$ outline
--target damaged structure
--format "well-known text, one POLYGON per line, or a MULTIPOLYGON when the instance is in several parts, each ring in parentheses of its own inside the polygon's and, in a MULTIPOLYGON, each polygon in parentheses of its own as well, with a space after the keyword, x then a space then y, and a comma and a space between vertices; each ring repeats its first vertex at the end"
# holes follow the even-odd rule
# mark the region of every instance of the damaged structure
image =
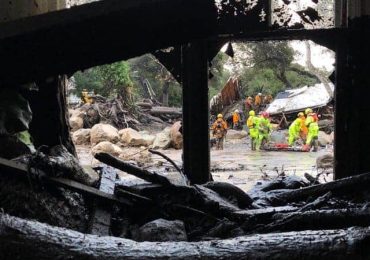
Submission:
MULTIPOLYGON (((369 40, 365 37, 370 27, 370 6, 366 0, 338 0, 334 2, 335 20, 324 21, 333 26, 321 28, 324 20, 312 6, 289 12, 289 7, 294 1, 258 0, 254 1, 162 0, 105 0, 57 11, 53 11, 67 6, 65 1, 55 1, 53 6, 47 1, 32 1, 34 6, 0 0, 0 29, 0 85, 2 93, 0 108, 1 136, 9 136, 27 130, 32 137, 36 152, 13 160, 13 155, 0 161, 0 252, 3 259, 36 257, 41 258, 133 259, 166 258, 182 259, 197 258, 219 259, 262 258, 276 259, 327 258, 367 258, 369 254, 369 201, 370 137, 367 133, 370 126, 364 119, 368 111, 370 57, 369 40), (335 51, 337 59, 335 77, 335 182, 318 184, 314 177, 308 181, 281 176, 273 182, 261 183, 249 195, 230 184, 211 182, 210 167, 208 82, 210 62, 223 44, 233 40, 259 41, 288 39, 311 40, 335 51), (183 85, 183 169, 177 168, 184 182, 175 184, 165 177, 131 165, 108 154, 96 153, 95 158, 109 166, 103 165, 91 173, 80 167, 75 157, 75 149, 70 136, 66 106, 66 79, 76 71, 136 56, 151 51, 183 85), (153 225, 164 227, 178 228, 171 241, 160 238, 156 240, 165 242, 135 242, 150 240, 144 237, 153 225), (115 185, 116 173, 112 166, 144 180, 146 185, 134 187, 115 185), (10 120, 10 92, 15 90, 13 97, 29 103, 16 110, 15 117, 24 119, 18 125, 10 120), (158 51, 172 46, 170 51, 158 51), (24 111, 32 111, 32 118, 24 111)), ((313 6, 320 2, 312 0, 313 6)))

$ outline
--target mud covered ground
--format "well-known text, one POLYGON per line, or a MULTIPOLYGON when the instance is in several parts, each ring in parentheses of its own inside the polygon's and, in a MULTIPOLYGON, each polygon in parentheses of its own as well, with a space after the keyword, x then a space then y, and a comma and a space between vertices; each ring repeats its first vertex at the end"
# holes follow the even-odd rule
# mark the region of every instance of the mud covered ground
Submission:
MULTIPOLYGON (((229 182, 241 188, 246 191, 250 190, 257 181, 267 178, 273 178, 280 174, 303 176, 305 172, 315 176, 322 170, 316 170, 316 158, 321 155, 329 153, 334 153, 332 147, 322 148, 317 152, 286 152, 250 151, 249 140, 245 138, 240 140, 226 140, 224 150, 219 150, 211 149, 211 167, 212 175, 215 181, 220 181, 229 182)), ((146 149, 141 148, 127 147, 124 151, 133 157, 137 157, 141 152, 150 158, 139 163, 139 166, 143 167, 148 170, 157 172, 163 174, 176 182, 179 177, 179 175, 171 165, 159 156, 155 155, 149 155, 146 149)), ((94 159, 90 152, 90 147, 86 146, 77 146, 78 155, 80 160, 83 165, 89 165, 96 166, 100 163, 94 159)), ((178 165, 182 164, 181 158, 182 150, 168 149, 169 150, 158 150, 174 160, 178 165)), ((120 171, 120 182, 130 185, 145 182, 137 178, 120 171)), ((322 179, 324 181, 332 181, 332 174, 322 179)))

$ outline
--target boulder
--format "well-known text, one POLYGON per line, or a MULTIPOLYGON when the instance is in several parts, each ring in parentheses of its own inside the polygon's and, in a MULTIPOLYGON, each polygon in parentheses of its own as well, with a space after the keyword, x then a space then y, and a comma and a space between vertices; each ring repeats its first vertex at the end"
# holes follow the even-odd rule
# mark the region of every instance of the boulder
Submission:
POLYGON ((322 169, 333 168, 334 162, 334 155, 332 154, 326 154, 319 156, 316 160, 316 166, 319 170, 320 168, 322 169))
POLYGON ((108 141, 103 141, 93 147, 92 150, 92 154, 95 155, 96 153, 103 152, 108 153, 114 156, 118 156, 122 153, 122 149, 118 146, 108 141))
POLYGON ((181 121, 178 121, 173 124, 170 130, 171 144, 175 149, 182 149, 183 145, 183 137, 181 132, 180 131, 182 125, 181 121))
POLYGON ((83 118, 85 113, 85 110, 81 108, 77 108, 79 109, 70 109, 68 110, 69 114, 69 117, 78 117, 83 118))
POLYGON ((125 144, 131 146, 143 146, 141 145, 147 146, 152 145, 154 141, 155 137, 151 135, 144 133, 143 134, 131 128, 125 128, 127 129, 123 129, 118 132, 121 138, 121 141, 125 144))
POLYGON ((79 145, 86 145, 90 144, 90 135, 91 129, 83 129, 83 128, 76 131, 72 134, 72 139, 74 143, 74 144, 79 145))
POLYGON ((327 144, 331 144, 331 139, 330 135, 329 135, 322 131, 319 131, 318 137, 318 141, 320 146, 326 146, 327 144))
POLYGON ((91 140, 92 145, 98 144, 99 142, 106 141, 113 143, 115 143, 119 141, 119 137, 118 130, 114 127, 108 124, 97 124, 92 127, 90 135, 91 135, 90 141, 91 140))
POLYGON ((83 122, 83 118, 81 117, 76 116, 72 116, 71 118, 70 116, 69 122, 71 129, 72 132, 76 131, 82 128, 83 128, 84 123, 83 122))
POLYGON ((84 127, 84 122, 83 120, 85 113, 83 110, 79 109, 74 109, 76 110, 69 110, 69 114, 70 118, 69 121, 71 129, 72 133, 73 132, 80 129, 84 127))
POLYGON ((166 128, 161 132, 156 135, 153 145, 153 149, 165 149, 169 148, 171 144, 170 129, 171 128, 166 128))
POLYGON ((143 164, 149 163, 153 161, 152 158, 152 154, 146 149, 143 146, 139 148, 141 149, 137 151, 136 152, 128 149, 123 149, 121 155, 120 153, 119 158, 125 161, 135 161, 136 163, 143 164))
POLYGON ((246 131, 242 130, 243 131, 239 131, 231 129, 227 131, 226 139, 241 139, 245 138, 248 134, 246 131))
POLYGON ((158 241, 187 241, 187 235, 185 229, 184 223, 178 220, 172 221, 167 220, 163 219, 158 219, 145 224, 138 229, 134 232, 132 232, 134 240, 139 241, 153 241, 151 242, 158 241))

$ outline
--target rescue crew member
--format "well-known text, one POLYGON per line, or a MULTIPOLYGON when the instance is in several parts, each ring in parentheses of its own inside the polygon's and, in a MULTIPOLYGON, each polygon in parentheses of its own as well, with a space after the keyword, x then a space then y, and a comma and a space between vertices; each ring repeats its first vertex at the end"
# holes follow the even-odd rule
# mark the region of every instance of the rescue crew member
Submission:
POLYGON ((261 110, 262 100, 262 93, 258 93, 255 97, 254 106, 255 104, 255 111, 259 112, 261 110))
POLYGON ((84 104, 92 104, 93 102, 93 98, 90 96, 88 91, 86 90, 88 89, 83 89, 81 93, 81 99, 84 104))
POLYGON ((310 108, 305 109, 305 113, 307 117, 305 121, 305 125, 307 126, 308 130, 308 132, 306 142, 304 149, 305 150, 309 150, 312 146, 314 147, 313 151, 317 151, 318 149, 318 137, 319 129, 318 122, 318 118, 317 114, 313 112, 314 111, 310 108))
POLYGON ((213 124, 211 129, 213 130, 212 134, 216 139, 216 149, 224 150, 223 149, 223 145, 224 139, 226 135, 227 131, 227 123, 223 120, 223 116, 222 114, 218 114, 217 117, 217 119, 213 124))
POLYGON ((299 112, 296 119, 293 122, 290 126, 289 129, 289 136, 288 143, 290 146, 293 145, 296 140, 301 137, 301 133, 305 127, 305 117, 303 112, 299 112))
POLYGON ((270 104, 272 102, 273 98, 271 94, 267 94, 269 95, 264 96, 263 100, 263 104, 266 105, 270 104))
POLYGON ((237 108, 232 115, 233 129, 237 129, 239 126, 240 118, 239 111, 237 108))
POLYGON ((255 116, 255 111, 251 110, 249 113, 249 116, 247 120, 247 126, 249 130, 249 133, 251 145, 251 150, 254 151, 256 150, 257 141, 258 137, 258 127, 257 129, 258 122, 258 118, 259 117, 255 116))
POLYGON ((249 111, 253 110, 253 98, 249 96, 246 98, 245 104, 246 114, 249 114, 249 111))
POLYGON ((269 115, 266 111, 262 112, 260 117, 259 117, 257 126, 258 130, 258 137, 256 146, 256 150, 260 150, 261 146, 263 147, 265 143, 267 143, 268 142, 270 138, 270 134, 272 130, 271 124, 269 119, 269 115))

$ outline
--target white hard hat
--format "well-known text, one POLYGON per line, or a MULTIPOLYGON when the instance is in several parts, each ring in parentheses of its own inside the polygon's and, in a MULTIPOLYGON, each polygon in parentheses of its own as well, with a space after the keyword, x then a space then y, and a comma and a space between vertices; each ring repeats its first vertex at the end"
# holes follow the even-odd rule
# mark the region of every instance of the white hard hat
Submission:
POLYGON ((237 109, 234 111, 237 113, 239 113, 239 110, 237 109))
POLYGON ((262 95, 262 93, 258 93, 258 95, 262 95))

